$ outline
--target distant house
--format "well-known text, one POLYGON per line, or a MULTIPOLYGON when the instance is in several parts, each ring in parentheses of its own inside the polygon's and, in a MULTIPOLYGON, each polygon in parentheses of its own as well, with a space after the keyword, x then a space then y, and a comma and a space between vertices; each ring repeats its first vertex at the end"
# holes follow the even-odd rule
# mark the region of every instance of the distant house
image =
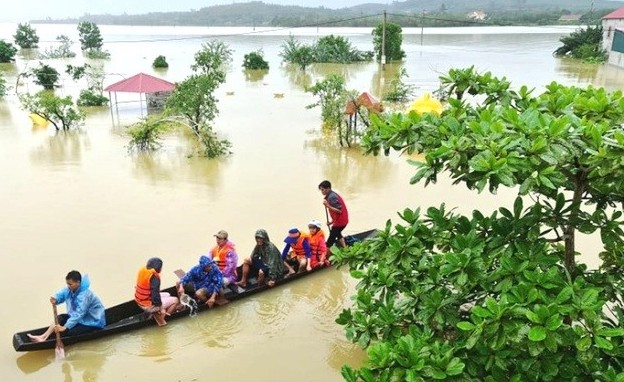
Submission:
POLYGON ((467 18, 475 20, 486 20, 484 19, 488 16, 487 15, 484 11, 480 10, 474 10, 476 11, 469 12, 466 16, 467 18))
POLYGON ((610 57, 612 48, 615 31, 618 28, 624 29, 624 6, 602 17, 603 36, 602 43, 602 48, 606 50, 609 54, 610 57))
POLYGON ((567 15, 562 15, 559 19, 560 22, 576 22, 580 21, 581 15, 575 14, 571 14, 567 15))

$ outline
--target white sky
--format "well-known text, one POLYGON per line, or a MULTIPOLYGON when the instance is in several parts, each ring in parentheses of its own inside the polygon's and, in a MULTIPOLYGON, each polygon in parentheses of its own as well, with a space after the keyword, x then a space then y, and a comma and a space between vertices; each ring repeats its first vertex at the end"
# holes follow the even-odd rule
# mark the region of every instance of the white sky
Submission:
MULTIPOLYGON (((181 0, 177 1, 171 0, 106 0, 3 0, 0 9, 0 21, 7 21, 23 22, 33 19, 44 19, 48 17, 55 19, 81 16, 86 13, 93 14, 137 14, 166 11, 187 11, 213 5, 218 5, 249 2, 251 0, 181 0)), ((322 6, 329 8, 342 8, 360 4, 371 3, 389 4, 392 0, 262 0, 266 3, 284 5, 295 5, 315 7, 322 6)))

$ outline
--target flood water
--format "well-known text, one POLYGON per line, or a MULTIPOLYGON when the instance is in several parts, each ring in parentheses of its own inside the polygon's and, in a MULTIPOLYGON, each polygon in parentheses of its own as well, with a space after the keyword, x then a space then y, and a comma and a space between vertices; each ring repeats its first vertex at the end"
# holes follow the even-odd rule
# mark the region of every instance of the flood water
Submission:
MULTIPOLYGON (((213 381, 341 381, 340 369, 343 364, 359 366, 365 354, 347 341, 335 318, 350 301, 355 285, 346 271, 333 269, 195 317, 102 340, 67 347, 65 361, 54 361, 54 351, 15 353, 11 345, 12 333, 49 324, 52 318, 49 296, 64 284, 64 275, 73 268, 90 275, 93 289, 107 306, 132 299, 136 271, 152 255, 164 258, 163 285, 175 282, 174 269, 191 267, 200 255, 216 243, 212 235, 224 228, 237 245, 240 261, 252 251, 254 230, 264 227, 278 247, 290 227, 304 228, 310 219, 325 219, 317 184, 327 178, 348 203, 351 217, 348 234, 384 225, 388 218, 398 222, 397 210, 444 204, 466 214, 476 208, 485 211, 513 202, 514 191, 501 189, 497 195, 476 195, 443 179, 429 188, 408 185, 414 170, 396 153, 388 157, 364 157, 357 148, 340 148, 335 138, 320 132, 320 110, 304 108, 316 100, 302 89, 331 72, 346 75, 349 88, 379 95, 382 84, 390 80, 400 67, 372 63, 349 65, 316 65, 305 74, 280 65, 279 48, 290 32, 305 43, 329 33, 347 36, 358 49, 373 50, 369 29, 277 29, 261 32, 247 28, 115 27, 101 26, 106 48, 113 57, 105 62, 106 86, 142 71, 178 82, 191 73, 189 67, 204 38, 219 38, 233 48, 233 62, 225 84, 218 89, 220 114, 213 124, 217 133, 233 142, 233 155, 215 161, 196 156, 184 133, 167 135, 161 150, 152 154, 129 154, 124 126, 140 118, 142 111, 136 95, 118 95, 123 102, 112 120, 109 108, 89 111, 85 126, 79 131, 56 134, 50 129, 32 128, 27 112, 20 110, 14 88, 0 105, 0 267, 3 277, 0 373, 6 381, 213 381), (261 48, 271 67, 265 76, 247 77, 241 69, 242 55, 261 48), (165 72, 154 72, 150 63, 162 53, 171 67, 165 72)), ((453 67, 471 67, 509 78, 515 86, 526 85, 540 89, 552 80, 571 85, 595 84, 615 91, 624 85, 624 71, 611 66, 587 65, 551 57, 561 36, 575 30, 569 27, 460 28, 404 30, 405 67, 418 95, 437 89, 437 77, 453 67)), ((57 35, 65 34, 78 41, 75 25, 35 25, 45 50, 57 35)), ((17 74, 39 63, 21 54, 15 63, 0 67, 10 87, 15 85, 17 74)), ((595 261, 596 241, 589 238, 580 245, 589 263, 595 261)), ((58 94, 77 94, 80 87, 65 76, 58 94)), ((0 24, 0 38, 11 40, 17 26, 0 24)), ((81 65, 83 58, 48 62, 62 72, 66 64, 81 65)), ((38 90, 32 83, 17 87, 20 92, 38 90)))

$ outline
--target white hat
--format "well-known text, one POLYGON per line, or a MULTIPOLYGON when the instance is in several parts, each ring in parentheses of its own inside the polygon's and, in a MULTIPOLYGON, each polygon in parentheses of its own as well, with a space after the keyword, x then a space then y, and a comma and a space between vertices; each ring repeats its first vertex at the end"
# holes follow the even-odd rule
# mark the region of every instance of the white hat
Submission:
POLYGON ((313 219, 308 224, 308 226, 315 226, 320 229, 322 228, 322 224, 319 220, 313 219))

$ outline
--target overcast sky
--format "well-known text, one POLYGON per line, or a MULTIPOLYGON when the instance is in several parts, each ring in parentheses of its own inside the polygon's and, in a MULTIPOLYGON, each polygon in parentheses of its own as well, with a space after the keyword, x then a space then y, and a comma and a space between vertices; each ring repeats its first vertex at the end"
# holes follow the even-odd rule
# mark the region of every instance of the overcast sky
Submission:
MULTIPOLYGON (((86 13, 95 14, 121 14, 125 13, 132 14, 166 11, 187 11, 213 5, 218 5, 250 2, 246 0, 126 0, 3 0, 0 12, 0 21, 20 21, 24 22, 31 19, 43 19, 49 17, 54 19, 80 16, 86 13)), ((360 4, 371 3, 389 4, 391 0, 264 0, 265 3, 284 5, 295 5, 316 7, 323 6, 330 8, 342 8, 360 4)))

